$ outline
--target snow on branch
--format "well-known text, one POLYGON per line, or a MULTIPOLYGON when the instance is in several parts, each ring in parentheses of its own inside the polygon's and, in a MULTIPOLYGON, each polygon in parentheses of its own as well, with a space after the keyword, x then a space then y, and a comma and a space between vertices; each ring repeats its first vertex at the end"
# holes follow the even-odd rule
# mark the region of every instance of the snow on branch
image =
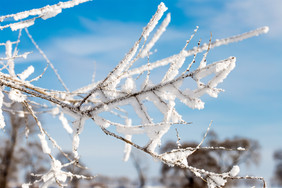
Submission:
MULTIPOLYGON (((234 36, 222 39, 218 39, 211 43, 210 48, 213 48, 232 43, 247 39, 256 36, 267 33, 269 30, 268 26, 260 28, 249 32, 234 36)), ((129 71, 122 76, 122 78, 131 76, 142 73, 142 72, 155 69, 156 68, 161 66, 165 66, 169 64, 174 61, 178 58, 178 55, 174 55, 169 57, 153 62, 148 65, 147 64, 142 66, 138 68, 133 69, 129 71)), ((187 57, 194 55, 196 53, 200 53, 206 50, 208 50, 209 45, 205 43, 198 48, 196 47, 190 50, 184 51, 182 56, 187 57)))
POLYGON ((14 31, 32 26, 34 23, 35 19, 41 18, 44 20, 54 17, 60 13, 61 13, 63 8, 64 9, 71 8, 75 6, 85 2, 90 1, 91 0, 69 0, 71 1, 64 2, 60 2, 57 4, 51 6, 49 5, 46 6, 38 9, 34 9, 13 14, 2 16, 0 16, 0 22, 2 22, 9 18, 12 18, 16 21, 21 20, 23 20, 18 22, 4 25, 0 26, 0 30, 10 27, 12 31, 14 31), (33 18, 32 18, 25 20, 22 19, 25 19, 31 16, 38 16, 33 18))
MULTIPOLYGON (((181 50, 176 54, 154 62, 150 62, 151 50, 169 25, 171 18, 170 12, 161 20, 167 8, 164 3, 160 3, 156 12, 142 32, 140 37, 126 55, 118 64, 103 80, 78 89, 72 92, 68 90, 54 66, 32 37, 27 28, 38 18, 47 19, 55 16, 60 13, 63 9, 72 7, 90 0, 73 0, 53 5, 0 17, 1 23, 10 17, 21 21, 0 26, 0 30, 9 27, 13 30, 20 30, 17 42, 8 41, 0 44, 4 47, 6 57, 0 57, 1 64, 0 81, 1 88, 0 93, 0 128, 4 130, 5 124, 2 109, 4 105, 6 110, 10 107, 3 101, 6 94, 12 102, 22 103, 27 108, 28 112, 35 120, 39 130, 38 136, 42 146, 42 151, 50 157, 51 165, 50 171, 42 175, 38 175, 40 179, 24 185, 26 187, 35 183, 43 182, 43 186, 47 186, 53 183, 63 186, 68 177, 87 178, 85 177, 60 170, 67 165, 74 164, 79 166, 79 153, 80 137, 86 120, 90 119, 106 134, 124 142, 125 146, 124 160, 128 160, 132 146, 169 165, 187 169, 197 176, 206 180, 208 187, 220 187, 225 185, 227 179, 243 179, 237 175, 240 167, 234 166, 229 172, 215 173, 196 168, 187 163, 187 158, 197 150, 204 149, 210 149, 233 150, 229 148, 217 147, 201 147, 207 134, 196 148, 175 149, 165 153, 158 153, 157 147, 161 145, 162 139, 172 126, 189 124, 177 109, 179 102, 192 109, 203 109, 205 104, 201 97, 206 94, 215 98, 224 90, 217 86, 223 82, 235 67, 237 58, 231 57, 211 63, 207 63, 207 56, 209 49, 239 41, 268 32, 268 27, 260 28, 237 36, 211 41, 207 44, 199 45, 187 51, 189 44, 198 30, 198 26, 181 50), (32 104, 40 107, 44 113, 49 113, 60 120, 67 133, 72 135, 72 150, 75 160, 71 160, 41 124, 36 116, 37 112, 33 109, 32 104), (25 71, 18 73, 15 67, 15 61, 20 58, 27 58, 28 52, 21 55, 17 54, 17 47, 20 41, 22 30, 26 33, 34 46, 46 61, 46 67, 40 75, 33 79, 28 78, 35 71, 33 66, 27 67, 25 71), (64 87, 64 91, 59 91, 47 89, 43 86, 34 86, 33 82, 43 77, 47 67, 51 67, 57 77, 58 83, 64 87), (50 143, 71 162, 65 165, 53 157, 50 143), (150 76, 152 70, 158 71, 167 65, 167 71, 163 72, 163 78, 158 82, 154 83, 150 76), (137 134, 145 135, 148 141, 145 145, 136 144, 133 137, 137 134), (152 105, 161 113, 161 120, 155 121, 155 114, 150 111, 152 105), (185 82, 189 79, 195 82, 196 87, 192 88, 185 82), (147 57, 148 61, 144 64, 135 62, 147 57), (133 119, 130 114, 135 114, 138 120, 133 119), (107 129, 115 126, 115 130, 107 129), (188 56, 193 56, 191 61, 188 56), (200 57, 200 63, 196 58, 200 57)), ((260 178, 254 177, 250 179, 264 180, 260 178)), ((240 147, 235 150, 244 150, 240 147)))

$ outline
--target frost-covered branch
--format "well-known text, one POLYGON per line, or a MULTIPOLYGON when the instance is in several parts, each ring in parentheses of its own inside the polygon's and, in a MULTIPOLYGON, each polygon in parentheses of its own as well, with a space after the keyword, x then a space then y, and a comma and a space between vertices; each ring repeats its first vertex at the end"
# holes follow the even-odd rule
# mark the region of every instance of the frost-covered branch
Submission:
POLYGON ((69 0, 71 1, 64 2, 60 2, 57 4, 50 6, 48 5, 44 7, 38 9, 34 9, 26 11, 8 15, 2 16, 0 18, 0 22, 2 22, 9 18, 13 18, 14 20, 19 22, 17 22, 8 24, 1 26, 0 25, 0 30, 2 30, 6 28, 11 28, 12 31, 14 31, 32 26, 33 25, 34 25, 36 19, 41 18, 44 20, 54 17, 60 13, 61 13, 63 8, 64 9, 71 8, 75 6, 85 2, 90 1, 91 0, 69 0), (34 16, 36 17, 31 18, 28 17, 34 16), (29 18, 30 19, 28 19, 25 18, 29 18), (24 19, 26 19, 26 20, 22 20, 24 19))
MULTIPOLYGON (((9 105, 3 100, 6 94, 10 101, 22 103, 27 109, 29 114, 35 119, 40 133, 38 136, 42 146, 42 151, 50 156, 51 168, 46 174, 38 175, 39 179, 33 183, 43 182, 43 186, 47 186, 53 183, 63 186, 67 178, 87 178, 87 177, 62 170, 66 165, 75 164, 79 166, 79 153, 80 137, 86 120, 90 119, 106 134, 125 143, 125 161, 129 158, 132 146, 169 165, 187 169, 207 182, 209 187, 222 187, 228 179, 254 179, 265 180, 257 177, 238 177, 239 167, 235 165, 229 172, 215 173, 196 168, 187 162, 187 158, 196 151, 201 149, 218 150, 243 150, 243 148, 201 147, 207 135, 208 131, 197 147, 193 148, 179 148, 163 153, 158 153, 157 147, 161 145, 162 137, 169 131, 171 126, 184 126, 189 125, 176 107, 181 102, 188 107, 194 109, 203 109, 205 104, 201 97, 206 94, 215 98, 224 90, 218 87, 235 67, 236 57, 231 57, 211 63, 207 63, 207 55, 210 49, 256 36, 268 32, 268 27, 260 28, 243 34, 212 42, 212 37, 208 44, 199 45, 189 50, 189 44, 198 30, 198 26, 181 50, 176 54, 154 62, 150 62, 151 50, 167 28, 172 17, 169 12, 162 22, 161 20, 167 8, 164 3, 160 3, 156 12, 142 32, 140 37, 126 55, 108 75, 102 80, 71 92, 66 86, 54 66, 32 37, 27 28, 33 24, 37 18, 47 19, 53 17, 60 13, 63 9, 72 7, 90 0, 71 0, 50 6, 0 17, 0 22, 13 17, 16 22, 0 26, 1 30, 9 27, 13 30, 19 30, 18 40, 14 42, 8 41, 0 43, 0 47, 5 49, 5 57, 0 57, 0 83, 1 87, 0 94, 0 129, 6 128, 2 109, 9 110, 9 105), (75 160, 71 160, 63 151, 56 141, 45 129, 36 116, 37 112, 33 110, 31 104, 39 105, 43 113, 47 112, 61 121, 63 127, 69 135, 72 135, 72 150, 75 160), (32 43, 46 61, 46 66, 43 72, 38 74, 33 80, 28 77, 35 72, 33 65, 29 67, 24 71, 19 73, 15 67, 15 61, 21 58, 26 58, 30 53, 17 54, 22 32, 25 32, 32 43), (65 91, 59 91, 47 89, 43 86, 36 86, 32 83, 42 78, 49 67, 54 71, 60 84, 64 87, 65 91), (167 71, 163 72, 161 81, 155 83, 150 77, 151 71, 167 66, 167 71), (53 157, 50 143, 71 162, 65 165, 53 157), (144 146, 133 141, 136 134, 146 135, 148 141, 144 146), (154 106, 162 115, 162 120, 154 121, 154 114, 150 109, 150 105, 154 106), (186 83, 189 78, 195 82, 196 88, 191 88, 186 83), (147 64, 135 63, 144 58, 148 58, 147 64), (129 116, 133 113, 140 119, 138 121, 129 116), (107 128, 115 126, 115 131, 107 128), (196 58, 201 57, 200 63, 196 58), (156 29, 160 21, 160 27, 156 29), (192 60, 187 59, 192 56, 192 60)), ((178 135, 178 143, 180 146, 180 139, 178 135)))

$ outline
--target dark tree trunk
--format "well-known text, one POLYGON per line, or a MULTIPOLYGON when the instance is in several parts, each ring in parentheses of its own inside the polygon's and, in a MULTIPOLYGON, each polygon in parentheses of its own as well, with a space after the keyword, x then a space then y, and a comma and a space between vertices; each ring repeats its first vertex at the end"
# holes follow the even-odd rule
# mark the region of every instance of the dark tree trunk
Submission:
POLYGON ((0 171, 0 177, 1 175, 0 182, 0 188, 4 188, 8 187, 8 182, 10 175, 10 169, 12 164, 14 152, 16 147, 17 137, 18 130, 19 126, 17 120, 17 118, 14 118, 13 115, 10 115, 11 127, 12 129, 10 143, 8 144, 7 145, 2 161, 2 168, 0 171))

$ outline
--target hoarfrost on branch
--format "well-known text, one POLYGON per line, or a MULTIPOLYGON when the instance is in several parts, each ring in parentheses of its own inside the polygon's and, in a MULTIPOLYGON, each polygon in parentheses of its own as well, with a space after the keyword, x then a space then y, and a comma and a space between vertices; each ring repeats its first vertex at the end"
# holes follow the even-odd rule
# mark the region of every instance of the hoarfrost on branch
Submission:
MULTIPOLYGON (((67 178, 92 178, 61 171, 63 167, 70 165, 79 165, 79 153, 80 135, 83 130, 84 122, 88 119, 92 120, 106 134, 124 142, 125 146, 124 161, 128 160, 132 146, 169 165, 188 169, 200 178, 207 177, 206 182, 209 187, 219 187, 224 186, 228 179, 258 179, 264 181, 261 177, 238 177, 239 167, 235 165, 230 172, 215 173, 196 168, 187 163, 187 158, 197 150, 201 149, 202 142, 195 148, 176 149, 165 153, 158 153, 156 149, 161 143, 162 138, 174 124, 188 124, 176 108, 178 100, 188 107, 195 109, 203 109, 205 104, 201 97, 206 94, 216 98, 223 89, 218 88, 218 84, 222 82, 235 67, 236 57, 231 57, 212 63, 207 63, 207 55, 210 49, 223 45, 239 41, 268 32, 268 27, 264 27, 239 35, 228 38, 211 41, 207 44, 200 45, 188 50, 189 43, 199 28, 197 27, 184 47, 176 54, 154 62, 149 62, 152 48, 166 30, 172 17, 169 12, 157 30, 156 27, 167 10, 165 3, 160 3, 156 12, 152 17, 148 24, 144 27, 140 37, 126 55, 108 75, 102 80, 71 92, 64 83, 54 66, 33 39, 27 28, 35 24, 35 20, 39 18, 46 19, 54 17, 64 9, 72 7, 90 0, 72 0, 54 5, 0 17, 0 23, 12 17, 16 22, 0 26, 0 29, 10 28, 14 31, 19 30, 19 41, 12 42, 8 40, 0 45, 4 46, 6 57, 1 58, 2 64, 0 75, 0 107, 4 105, 4 95, 8 96, 12 102, 22 103, 26 110, 35 120, 40 132, 38 136, 42 146, 42 151, 50 156, 51 169, 39 179, 34 182, 28 182, 22 186, 26 187, 39 182, 43 188, 55 183, 63 187, 67 178), (73 135, 72 150, 75 157, 74 161, 70 159, 38 120, 36 113, 33 109, 34 103, 42 109, 49 109, 50 114, 58 118, 67 132, 73 135), (34 72, 34 67, 30 66, 21 73, 17 73, 14 61, 20 58, 26 58, 30 51, 19 55, 16 48, 20 41, 21 31, 25 31, 30 40, 46 61, 47 65, 43 73, 36 78, 28 80, 29 76, 34 72), (41 78, 48 67, 52 69, 65 90, 61 91, 50 90, 33 85, 33 82, 41 78), (150 77, 151 71, 168 65, 167 71, 159 83, 153 83, 150 77), (144 104, 149 100, 163 115, 162 121, 156 123, 153 116, 144 104), (67 164, 63 164, 54 157, 50 148, 50 144, 71 161, 67 164), (145 134, 148 138, 148 144, 141 146, 134 142, 135 134, 145 134), (129 116, 128 106, 132 107, 142 123, 138 125, 129 116), (188 88, 185 83, 188 78, 194 80, 197 86, 195 89, 188 88), (132 65, 142 58, 148 58, 148 63, 132 65), (201 63, 196 63, 195 57, 203 52, 201 63), (35 97, 43 100, 42 104, 32 102, 35 97), (114 118, 110 119, 103 115, 108 112, 114 118), (116 127, 116 132, 108 130, 109 126, 116 127), (211 79, 206 82, 202 80, 212 75, 211 79), (188 60, 189 55, 193 57, 192 61, 188 60), (68 124, 72 118, 73 126, 68 124), (152 37, 151 33, 156 30, 152 37), (117 119, 123 121, 115 121, 117 119)), ((0 109, 0 128, 5 129, 4 117, 0 109)), ((245 150, 240 147, 235 150, 245 150)))

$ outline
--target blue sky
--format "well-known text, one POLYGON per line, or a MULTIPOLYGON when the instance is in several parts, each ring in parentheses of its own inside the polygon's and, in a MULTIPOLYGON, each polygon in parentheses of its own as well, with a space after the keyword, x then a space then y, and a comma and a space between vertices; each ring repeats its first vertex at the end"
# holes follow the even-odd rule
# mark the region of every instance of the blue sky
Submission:
MULTIPOLYGON (((260 142, 262 157, 260 166, 244 170, 241 175, 247 174, 263 176, 269 179, 273 172, 274 163, 272 159, 273 151, 282 147, 282 114, 282 77, 281 73, 282 67, 282 13, 280 9, 282 5, 282 1, 278 0, 267 1, 263 0, 228 1, 216 0, 166 0, 165 3, 172 15, 172 20, 168 29, 156 46, 158 52, 151 58, 156 59, 172 55, 181 49, 197 25, 200 27, 193 44, 201 38, 207 43, 212 31, 213 39, 226 37, 249 31, 261 26, 270 26, 269 34, 253 38, 237 43, 211 50, 208 56, 208 63, 232 56, 237 58, 236 68, 220 86, 226 90, 217 99, 204 97, 206 104, 204 110, 199 111, 181 107, 182 113, 187 121, 193 121, 193 126, 186 128, 180 128, 180 135, 183 141, 200 140, 210 121, 213 120, 213 128, 222 139, 227 137, 240 136, 256 139, 260 142)), ((96 68, 96 79, 100 80, 115 66, 138 38, 143 28, 154 13, 160 1, 152 0, 126 0, 122 1, 106 0, 95 0, 90 2, 82 4, 71 9, 65 10, 54 18, 46 20, 38 20, 35 25, 29 28, 30 33, 54 64, 69 88, 73 90, 90 83, 92 75, 96 68)), ((82 145, 79 151, 83 160, 94 173, 101 173, 107 175, 120 175, 134 177, 136 173, 131 162, 122 163, 123 149, 123 144, 105 135, 89 121, 82 136, 82 145)), ((5 15, 28 9, 41 7, 47 4, 54 4, 58 2, 54 0, 31 0, 27 1, 17 0, 2 0, 0 4, 0 14, 5 15)), ((30 64, 34 64, 37 70, 43 69, 42 59, 37 53, 33 53, 28 60, 17 64, 19 70, 30 64)), ((62 133, 51 129, 59 126, 58 122, 54 120, 48 129, 63 145, 67 145, 62 133)), ((44 85, 50 88, 62 89, 58 86, 54 86, 55 78, 51 72, 47 72, 48 79, 43 79, 38 84, 44 85)), ((1 31, 0 43, 17 38, 17 33, 6 30, 1 31)), ((35 51, 23 36, 21 47, 22 52, 29 50, 35 51)), ((156 162, 151 163, 147 161, 151 166, 148 173, 153 175, 158 173, 159 169, 156 162)), ((164 138, 168 140, 176 140, 175 131, 171 130, 164 138)))

